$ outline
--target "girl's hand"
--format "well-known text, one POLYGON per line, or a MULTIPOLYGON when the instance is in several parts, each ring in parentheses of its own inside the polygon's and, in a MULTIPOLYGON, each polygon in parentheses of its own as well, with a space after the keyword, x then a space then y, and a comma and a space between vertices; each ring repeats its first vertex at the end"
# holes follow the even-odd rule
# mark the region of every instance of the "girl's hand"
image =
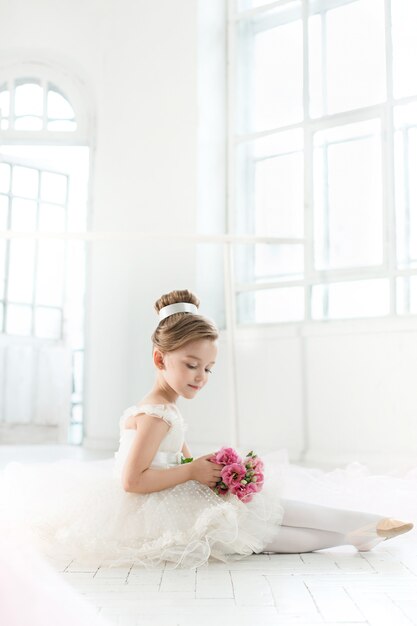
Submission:
POLYGON ((209 454, 205 455, 198 458, 189 464, 191 480, 196 480, 210 487, 214 487, 221 477, 221 470, 223 469, 223 465, 212 462, 209 459, 214 456, 214 452, 209 454))

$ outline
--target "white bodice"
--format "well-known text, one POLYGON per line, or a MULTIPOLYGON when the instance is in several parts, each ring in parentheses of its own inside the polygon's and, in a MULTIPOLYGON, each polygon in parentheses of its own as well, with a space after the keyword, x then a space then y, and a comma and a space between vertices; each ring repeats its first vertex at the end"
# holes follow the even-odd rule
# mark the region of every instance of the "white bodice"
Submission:
POLYGON ((167 467, 181 463, 182 454, 181 450, 184 443, 184 434, 188 426, 185 422, 178 408, 173 404, 142 404, 140 405, 134 405, 126 409, 120 419, 120 437, 118 450, 115 454, 115 474, 120 475, 132 443, 136 434, 136 429, 125 428, 125 423, 128 417, 137 415, 141 413, 145 413, 154 415, 164 420, 170 427, 160 444, 159 448, 152 461, 151 467, 167 467))

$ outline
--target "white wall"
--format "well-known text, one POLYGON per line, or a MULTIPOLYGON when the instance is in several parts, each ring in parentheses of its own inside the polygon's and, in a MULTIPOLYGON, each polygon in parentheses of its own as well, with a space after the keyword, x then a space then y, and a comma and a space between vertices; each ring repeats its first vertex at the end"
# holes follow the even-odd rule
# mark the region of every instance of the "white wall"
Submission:
POLYGON ((328 467, 353 461, 365 462, 375 469, 392 468, 401 465, 415 465, 417 457, 417 398, 416 391, 417 369, 417 319, 410 317, 403 319, 356 320, 325 323, 242 329, 237 333, 237 344, 240 441, 243 448, 254 446, 266 451, 287 447, 292 460, 303 460, 328 467))
MULTIPOLYGON (((160 294, 173 288, 194 287, 203 298, 202 310, 224 322, 221 250, 192 246, 176 240, 176 233, 225 232, 225 3, 221 0, 88 0, 0 0, 0 63, 25 59, 44 62, 80 80, 93 112, 94 140, 91 228, 96 230, 169 233, 170 240, 141 243, 101 241, 90 245, 87 333, 86 445, 111 449, 118 443, 118 419, 123 409, 143 397, 152 381, 150 336, 157 319, 151 306, 160 294)), ((239 329, 236 339, 238 408, 240 445, 265 450, 288 447, 292 458, 332 463, 357 459, 413 459, 417 453, 417 399, 415 395, 417 325, 412 321, 380 321, 239 329)), ((188 437, 193 449, 203 451, 227 442, 230 435, 230 384, 225 335, 221 336, 219 361, 209 385, 193 403, 180 402, 189 426, 188 437)))
POLYGON ((123 408, 139 399, 147 390, 152 378, 150 363, 150 335, 156 323, 153 303, 164 291, 187 287, 196 289, 196 264, 204 268, 216 262, 218 282, 199 284, 203 300, 216 291, 216 297, 210 299, 212 314, 222 318, 222 270, 218 254, 176 241, 176 233, 214 232, 224 225, 224 60, 225 5, 223 1, 167 0, 59 0, 0 0, 0 66, 7 67, 22 61, 38 62, 70 76, 81 85, 92 120, 93 142, 90 228, 97 231, 161 233, 169 234, 169 239, 144 242, 96 241, 89 246, 86 345, 86 445, 110 448, 117 439, 119 414, 123 408), (219 74, 223 87, 217 90, 219 74), (215 55, 210 55, 213 45, 217 46, 215 55), (199 115, 206 123, 198 125, 199 115), (197 73, 197 62, 204 69, 197 73), (199 207, 198 190, 203 203, 199 207), (207 37, 198 37, 203 30, 207 37))

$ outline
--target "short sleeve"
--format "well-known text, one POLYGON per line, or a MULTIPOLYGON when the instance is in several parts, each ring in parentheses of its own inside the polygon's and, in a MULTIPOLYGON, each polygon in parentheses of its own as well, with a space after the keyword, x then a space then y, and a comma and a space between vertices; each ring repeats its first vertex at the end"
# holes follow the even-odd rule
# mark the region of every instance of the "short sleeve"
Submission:
POLYGON ((167 423, 171 427, 173 423, 177 416, 167 405, 151 404, 144 404, 136 407, 135 415, 142 413, 153 415, 159 417, 167 423))
POLYGON ((120 429, 124 429, 124 424, 127 418, 138 414, 139 413, 138 408, 138 407, 134 405, 135 406, 128 407, 123 413, 120 418, 119 423, 120 429))

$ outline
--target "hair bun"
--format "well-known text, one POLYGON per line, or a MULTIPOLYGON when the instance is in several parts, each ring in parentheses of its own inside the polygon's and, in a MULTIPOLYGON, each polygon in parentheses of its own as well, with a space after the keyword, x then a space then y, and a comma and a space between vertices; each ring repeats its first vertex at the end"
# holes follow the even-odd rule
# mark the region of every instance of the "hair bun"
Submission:
MULTIPOLYGON (((218 330, 213 322, 200 314, 192 314, 183 311, 176 312, 166 317, 159 322, 152 336, 152 340, 153 346, 164 353, 172 351, 177 349, 192 341, 203 339, 216 340, 218 337, 218 330)), ((188 303, 199 307, 200 302, 196 295, 188 290, 175 290, 161 296, 155 303, 154 307, 157 313, 164 307, 180 303, 188 303)))
POLYGON ((188 290, 175 290, 163 295, 155 302, 154 307, 157 313, 164 307, 173 304, 183 302, 194 304, 198 309, 200 302, 197 296, 188 290))

